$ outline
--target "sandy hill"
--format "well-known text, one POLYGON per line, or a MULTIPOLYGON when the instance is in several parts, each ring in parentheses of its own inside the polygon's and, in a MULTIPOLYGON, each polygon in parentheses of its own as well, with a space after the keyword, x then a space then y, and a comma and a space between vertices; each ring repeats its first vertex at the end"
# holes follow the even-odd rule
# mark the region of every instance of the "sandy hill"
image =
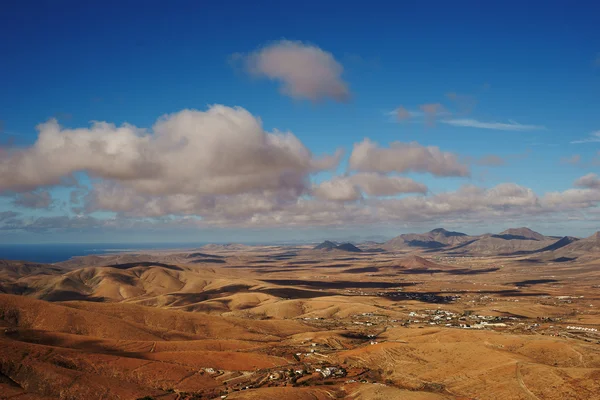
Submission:
POLYGON ((411 255, 412 256, 405 257, 399 260, 398 264, 403 267, 408 268, 414 269, 431 268, 438 268, 440 265, 436 263, 419 256, 411 255))
POLYGON ((15 280, 27 275, 53 275, 63 273, 66 271, 58 265, 35 263, 24 261, 0 260, 0 278, 15 280))
POLYGON ((170 400, 196 398, 218 398, 222 392, 223 382, 217 379, 224 371, 207 373, 203 369, 207 367, 225 371, 225 378, 245 375, 233 371, 255 371, 267 368, 281 369, 291 362, 280 355, 270 355, 261 350, 292 336, 315 330, 297 321, 265 321, 213 316, 152 308, 129 304, 109 304, 85 302, 51 303, 26 297, 0 294, 0 398, 47 399, 54 398, 77 399, 125 399, 158 398, 170 400), (195 397, 180 395, 185 392, 194 393, 195 397))
POLYGON ((296 321, 283 321, 251 320, 154 308, 125 303, 72 302, 58 303, 51 303, 26 297, 0 294, 0 321, 5 325, 26 328, 113 339, 129 340, 200 339, 229 339, 265 341, 306 331, 311 329, 296 321))
POLYGON ((458 232, 448 231, 442 228, 438 228, 422 234, 416 234, 412 233, 400 235, 384 243, 383 248, 390 250, 396 250, 408 248, 414 248, 437 249, 449 246, 455 246, 468 241, 471 237, 463 233, 458 232))
POLYGON ((223 273, 216 273, 212 268, 202 267, 189 267, 153 262, 136 262, 106 266, 90 267, 61 271, 51 274, 34 273, 11 279, 4 277, 0 274, 0 290, 5 293, 14 294, 23 294, 40 299, 51 301, 60 301, 81 300, 119 302, 128 301, 163 307, 175 307, 188 308, 194 304, 215 298, 228 296, 240 292, 245 292, 256 286, 257 290, 264 290, 264 283, 243 278, 232 278, 223 273))

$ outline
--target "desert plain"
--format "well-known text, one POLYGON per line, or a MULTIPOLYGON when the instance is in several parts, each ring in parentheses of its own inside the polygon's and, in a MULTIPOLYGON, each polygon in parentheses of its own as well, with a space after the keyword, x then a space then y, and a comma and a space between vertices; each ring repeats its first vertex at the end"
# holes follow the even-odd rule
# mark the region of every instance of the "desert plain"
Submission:
POLYGON ((474 236, 438 229, 423 234, 401 235, 385 243, 333 243, 280 246, 210 245, 187 251, 152 251, 79 257, 57 264, 38 264, 25 261, 0 261, 0 398, 5 399, 323 399, 405 399, 426 400, 459 399, 600 399, 600 233, 587 238, 549 237, 522 227, 497 234, 474 236))

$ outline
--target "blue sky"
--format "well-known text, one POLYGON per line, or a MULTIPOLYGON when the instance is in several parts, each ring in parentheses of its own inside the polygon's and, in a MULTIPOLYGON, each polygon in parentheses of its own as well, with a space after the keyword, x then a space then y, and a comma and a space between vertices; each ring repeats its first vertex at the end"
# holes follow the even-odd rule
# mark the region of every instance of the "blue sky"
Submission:
MULTIPOLYGON (((9 242, 83 241, 238 241, 391 235, 443 225, 474 233, 504 229, 515 224, 527 225, 550 234, 589 235, 599 227, 597 174, 600 164, 600 74, 600 30, 596 27, 600 6, 589 2, 575 7, 566 1, 481 3, 477 2, 380 3, 305 2, 292 6, 277 2, 167 2, 26 1, 0 4, 0 55, 0 118, 2 122, 0 164, 0 211, 5 212, 1 240, 9 242), (309 182, 293 200, 279 193, 274 201, 263 180, 257 187, 213 192, 203 189, 184 194, 214 202, 243 201, 249 193, 272 206, 240 216, 220 210, 219 219, 209 206, 142 210, 136 204, 103 206, 92 203, 103 182, 134 191, 148 201, 167 194, 143 187, 143 177, 121 179, 122 171, 95 171, 81 162, 62 177, 75 176, 68 184, 42 179, 48 164, 28 164, 14 154, 31 150, 38 139, 37 125, 55 117, 63 129, 90 128, 90 121, 133 124, 153 136, 152 127, 159 117, 191 108, 205 113, 213 104, 242 108, 263 123, 264 132, 289 131, 317 158, 344 148, 345 156, 332 169, 295 171, 309 182), (259 74, 249 71, 253 57, 265 57, 264 49, 290 50, 284 43, 295 44, 291 50, 319 49, 344 70, 331 78, 347 88, 349 95, 342 100, 326 90, 318 99, 282 92, 282 65, 260 65, 259 74), (450 176, 392 162, 372 172, 372 164, 349 168, 353 146, 367 138, 386 149, 394 141, 437 147, 469 168, 468 176, 450 176), (414 196, 403 192, 390 195, 369 194, 359 186, 360 199, 317 191, 317 185, 358 174, 369 173, 408 178, 427 186, 428 192, 416 194, 431 202, 429 210, 411 209, 403 203, 400 213, 390 201, 414 196), (536 200, 507 198, 504 203, 485 203, 494 194, 464 194, 450 200, 435 197, 471 184, 485 191, 507 182, 532 191, 536 200), (463 195, 479 209, 465 219, 465 210, 438 211, 461 201, 463 195), (369 217, 339 223, 347 214, 336 214, 335 205, 353 215, 369 212, 369 217), (297 199, 312 202, 308 214, 298 218, 297 199), (23 180, 40 175, 37 184, 20 185, 15 169, 23 169, 23 180), (440 105, 435 116, 422 116, 423 105, 440 105), (399 120, 394 113, 401 106, 413 116, 399 120), (478 160, 491 155, 503 165, 492 165, 478 160), (565 197, 550 202, 545 194, 558 191, 565 197), (74 190, 82 196, 81 204, 69 201, 74 190), (282 215, 269 223, 261 213, 282 215)), ((312 77, 320 87, 327 86, 328 76, 312 77)), ((221 135, 217 129, 202 140, 221 135)))

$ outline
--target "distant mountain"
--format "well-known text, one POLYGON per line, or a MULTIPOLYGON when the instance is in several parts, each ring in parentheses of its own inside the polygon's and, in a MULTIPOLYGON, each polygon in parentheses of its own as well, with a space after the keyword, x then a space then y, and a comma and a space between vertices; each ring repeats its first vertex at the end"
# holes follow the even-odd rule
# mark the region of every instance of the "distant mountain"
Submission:
POLYGON ((578 238, 569 236, 565 236, 550 245, 536 250, 526 251, 518 251, 512 254, 515 255, 521 255, 539 253, 550 251, 555 251, 571 244, 579 240, 578 238))
POLYGON ((565 236, 557 241, 551 245, 541 249, 537 251, 539 252, 550 251, 554 251, 569 245, 580 240, 579 238, 569 236, 565 236))
POLYGON ((337 243, 330 241, 326 240, 313 248, 315 250, 331 250, 337 247, 338 245, 337 243))
POLYGON ((337 243, 330 241, 324 241, 312 249, 317 250, 328 250, 326 251, 334 250, 338 250, 350 252, 362 252, 362 250, 350 243, 337 244, 337 243))
POLYGON ((508 229, 498 234, 487 234, 476 236, 471 236, 464 233, 450 231, 440 228, 421 234, 402 234, 385 243, 383 247, 388 250, 415 249, 425 249, 431 252, 446 252, 454 254, 479 254, 486 255, 509 254, 517 252, 531 252, 552 245, 558 238, 545 236, 528 228, 523 227, 508 229))
POLYGON ((576 257, 590 253, 600 253, 600 231, 590 236, 573 242, 561 248, 554 252, 554 255, 558 257, 576 257))
POLYGON ((495 236, 497 236, 507 240, 532 240, 543 241, 549 238, 526 227, 522 227, 520 228, 511 228, 506 230, 495 236))
POLYGON ((467 234, 459 232, 453 231, 448 231, 443 228, 436 228, 429 232, 431 234, 436 236, 449 237, 459 237, 468 236, 467 234))
POLYGON ((350 252, 362 252, 362 250, 350 243, 345 243, 335 247, 336 250, 340 250, 350 252))
POLYGON ((241 250, 248 249, 250 246, 242 244, 233 243, 229 243, 227 244, 208 244, 201 247, 202 250, 213 251, 224 251, 222 250, 236 251, 241 250))
POLYGON ((466 234, 459 232, 448 231, 442 228, 438 228, 422 234, 402 234, 384 243, 383 247, 389 250, 394 250, 406 248, 440 249, 449 246, 455 246, 463 243, 469 240, 471 237, 466 234))
POLYGON ((473 240, 462 245, 447 249, 447 253, 454 254, 492 255, 505 255, 518 254, 521 252, 532 252, 551 245, 557 241, 553 238, 545 238, 545 240, 538 240, 525 237, 520 235, 504 234, 499 235, 488 234, 473 238, 473 240))

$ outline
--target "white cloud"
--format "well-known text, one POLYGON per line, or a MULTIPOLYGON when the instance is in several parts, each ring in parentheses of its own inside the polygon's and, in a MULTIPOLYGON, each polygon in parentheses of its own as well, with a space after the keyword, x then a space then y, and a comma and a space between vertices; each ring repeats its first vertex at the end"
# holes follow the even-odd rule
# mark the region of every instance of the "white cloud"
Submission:
POLYGON ((336 167, 342 153, 320 159, 315 158, 292 132, 265 132, 260 121, 243 108, 232 108, 216 105, 205 111, 186 110, 161 117, 150 131, 126 124, 119 127, 105 122, 95 122, 91 128, 62 129, 54 119, 38 126, 39 138, 32 147, 11 152, 0 159, 0 190, 22 191, 58 184, 65 178, 78 171, 85 171, 94 177, 106 179, 148 195, 183 194, 229 195, 266 190, 291 190, 299 194, 307 188, 308 175, 317 170, 336 167))
POLYGON ((592 189, 600 189, 600 178, 597 174, 593 173, 590 173, 586 175, 579 178, 574 182, 574 186, 592 189))
POLYGON ((344 178, 335 178, 331 180, 322 182, 313 189, 313 195, 319 199, 334 201, 356 201, 362 197, 361 191, 359 189, 350 179, 344 178))
POLYGON ((428 172, 437 176, 469 176, 469 170, 467 166, 460 163, 456 154, 441 151, 437 146, 423 146, 415 142, 409 143, 395 142, 391 143, 389 148, 380 147, 368 139, 364 139, 363 142, 355 144, 349 160, 350 169, 362 172, 377 172, 381 173, 396 172, 428 172))
POLYGON ((316 46, 296 41, 281 40, 270 44, 250 54, 243 56, 248 71, 252 76, 264 77, 281 82, 281 93, 294 98, 302 98, 315 101, 327 98, 331 98, 338 101, 347 101, 350 96, 348 85, 342 78, 343 66, 336 60, 332 54, 316 46))
MULTIPOLYGON (((4 150, 0 158, 0 191, 24 207, 48 207, 53 203, 47 187, 60 184, 77 172, 85 172, 92 177, 90 191, 78 186, 74 198, 80 218, 52 217, 35 218, 17 214, 0 213, 0 230, 35 230, 39 231, 138 226, 146 222, 205 227, 253 227, 365 225, 403 222, 502 221, 513 219, 557 218, 561 216, 578 218, 597 209, 600 202, 600 178, 592 173, 577 179, 572 189, 538 196, 531 189, 512 183, 505 183, 489 188, 465 185, 455 191, 434 194, 423 184, 397 174, 416 172, 432 174, 439 177, 469 177, 469 168, 456 154, 416 143, 393 142, 387 148, 367 139, 355 144, 348 161, 348 173, 312 187, 311 180, 318 171, 338 168, 343 152, 316 158, 292 132, 265 131, 260 120, 242 108, 214 106, 205 111, 186 110, 161 117, 151 128, 145 129, 126 124, 118 127, 107 122, 96 122, 90 128, 64 129, 54 120, 38 125, 39 137, 32 147, 4 150), (106 220, 91 217, 95 211, 113 212, 114 218, 106 220)), ((472 162, 499 164, 498 156, 489 156, 472 162)))
POLYGON ((552 210, 553 212, 566 211, 573 211, 587 209, 591 209, 597 206, 600 201, 600 190, 585 188, 574 188, 559 192, 552 192, 546 193, 541 200, 548 210, 552 210))
POLYGON ((570 142, 573 144, 580 144, 587 143, 600 142, 600 130, 598 131, 593 132, 588 136, 590 137, 570 142))
POLYGON ((427 186, 406 177, 392 176, 383 175, 378 173, 358 173, 347 178, 361 189, 366 194, 373 197, 384 196, 391 196, 404 193, 420 193, 424 194, 428 192, 427 186))
POLYGON ((461 127, 467 127, 485 129, 499 130, 508 131, 523 131, 542 130, 547 129, 543 126, 537 125, 527 125, 518 123, 513 121, 509 121, 509 123, 493 122, 484 122, 473 119, 449 119, 441 121, 442 122, 449 125, 461 127))
POLYGON ((350 176, 336 177, 328 181, 323 182, 313 188, 313 193, 317 198, 332 201, 355 201, 363 198, 363 193, 371 197, 391 196, 399 194, 410 193, 419 193, 424 194, 428 192, 427 186, 406 177, 394 176, 389 176, 378 173, 359 173, 350 176))
POLYGON ((390 198, 371 197, 360 199, 356 186, 342 176, 340 185, 319 185, 329 191, 321 197, 291 196, 285 199, 277 195, 272 197, 265 193, 222 196, 212 202, 203 197, 185 195, 143 196, 132 191, 125 193, 114 191, 102 190, 106 200, 113 203, 103 203, 102 208, 109 209, 119 207, 124 211, 117 217, 106 220, 82 216, 78 218, 58 217, 32 219, 14 214, 8 215, 4 222, 0 217, 0 230, 35 230, 39 231, 81 229, 92 227, 109 228, 154 227, 248 227, 365 226, 370 224, 425 223, 431 222, 436 224, 459 223, 465 225, 485 221, 488 225, 495 222, 564 220, 587 218, 590 222, 593 214, 599 216, 600 190, 584 188, 549 193, 539 198, 531 189, 512 183, 505 183, 489 188, 465 185, 455 191, 436 194, 390 198), (182 217, 171 218, 172 213, 182 217))

